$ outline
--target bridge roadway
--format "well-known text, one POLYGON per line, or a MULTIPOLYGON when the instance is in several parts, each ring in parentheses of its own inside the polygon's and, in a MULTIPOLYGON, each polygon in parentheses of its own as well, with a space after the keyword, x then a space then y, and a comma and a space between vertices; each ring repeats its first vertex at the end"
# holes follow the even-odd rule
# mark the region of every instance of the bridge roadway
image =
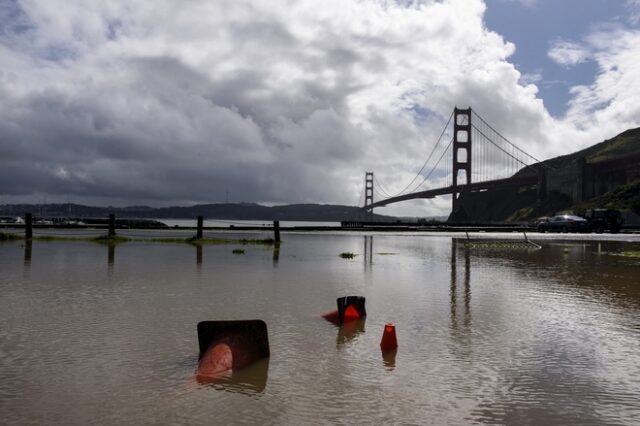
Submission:
POLYGON ((521 176, 513 176, 508 178, 474 183, 462 185, 458 185, 455 190, 453 185, 451 186, 406 194, 378 201, 366 207, 366 209, 371 209, 376 207, 380 207, 399 202, 414 199, 427 199, 442 195, 465 192, 476 192, 484 190, 529 186, 538 184, 538 177, 536 174, 528 175, 521 176))

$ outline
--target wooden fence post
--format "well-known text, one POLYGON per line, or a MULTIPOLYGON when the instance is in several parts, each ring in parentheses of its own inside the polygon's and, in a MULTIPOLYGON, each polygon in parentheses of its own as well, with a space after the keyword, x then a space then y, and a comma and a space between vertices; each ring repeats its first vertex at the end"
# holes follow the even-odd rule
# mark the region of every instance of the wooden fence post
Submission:
POLYGON ((108 236, 110 237, 114 237, 116 234, 115 228, 115 224, 116 220, 115 219, 115 214, 109 214, 109 221, 108 236))
POLYGON ((276 220, 273 222, 274 234, 274 239, 276 243, 279 243, 280 241, 280 229, 279 222, 280 221, 276 220))
POLYGON ((203 237, 203 216, 198 216, 197 219, 197 231, 196 238, 198 239, 202 239, 203 237))
POLYGON ((25 238, 27 239, 31 239, 33 235, 33 218, 32 213, 26 213, 25 216, 25 238))

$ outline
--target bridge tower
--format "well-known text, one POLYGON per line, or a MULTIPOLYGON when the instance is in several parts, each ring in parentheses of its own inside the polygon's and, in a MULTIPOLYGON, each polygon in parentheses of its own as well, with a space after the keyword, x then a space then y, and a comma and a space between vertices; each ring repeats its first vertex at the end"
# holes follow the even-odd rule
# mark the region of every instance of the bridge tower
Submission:
POLYGON ((454 117, 453 162, 453 176, 452 209, 452 213, 457 212, 459 205, 459 196, 461 191, 458 189, 459 185, 466 185, 471 184, 472 151, 471 128, 471 108, 461 109, 454 107, 454 117), (459 183, 460 171, 464 171, 465 183, 459 183))
POLYGON ((365 175, 365 216, 367 221, 373 221, 373 208, 368 208, 368 206, 372 205, 374 201, 373 202, 373 198, 374 172, 366 172, 365 175))

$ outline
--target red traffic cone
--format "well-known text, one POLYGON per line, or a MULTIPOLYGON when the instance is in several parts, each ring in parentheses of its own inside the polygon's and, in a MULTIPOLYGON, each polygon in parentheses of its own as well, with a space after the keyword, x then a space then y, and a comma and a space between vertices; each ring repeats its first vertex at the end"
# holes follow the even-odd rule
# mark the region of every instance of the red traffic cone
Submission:
POLYGON ((384 328, 384 330, 380 345, 382 351, 388 351, 396 349, 398 346, 395 329, 395 325, 391 323, 387 323, 384 328))

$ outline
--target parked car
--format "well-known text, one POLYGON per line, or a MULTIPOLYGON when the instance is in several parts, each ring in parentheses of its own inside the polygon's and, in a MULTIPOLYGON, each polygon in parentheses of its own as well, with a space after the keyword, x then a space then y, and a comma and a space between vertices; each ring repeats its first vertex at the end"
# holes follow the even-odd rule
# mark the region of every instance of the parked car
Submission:
POLYGON ((529 226, 536 227, 534 228, 538 229, 540 224, 548 222, 550 219, 551 218, 547 216, 543 216, 538 218, 529 226))
POLYGON ((552 217, 547 220, 541 220, 538 224, 538 231, 541 232, 551 231, 562 232, 591 232, 591 224, 585 219, 581 217, 573 215, 564 214, 562 215, 557 215, 552 217))
POLYGON ((605 209, 594 209, 592 210, 587 210, 585 217, 589 222, 594 232, 599 233, 606 231, 613 233, 619 232, 623 223, 623 219, 619 210, 605 209))

